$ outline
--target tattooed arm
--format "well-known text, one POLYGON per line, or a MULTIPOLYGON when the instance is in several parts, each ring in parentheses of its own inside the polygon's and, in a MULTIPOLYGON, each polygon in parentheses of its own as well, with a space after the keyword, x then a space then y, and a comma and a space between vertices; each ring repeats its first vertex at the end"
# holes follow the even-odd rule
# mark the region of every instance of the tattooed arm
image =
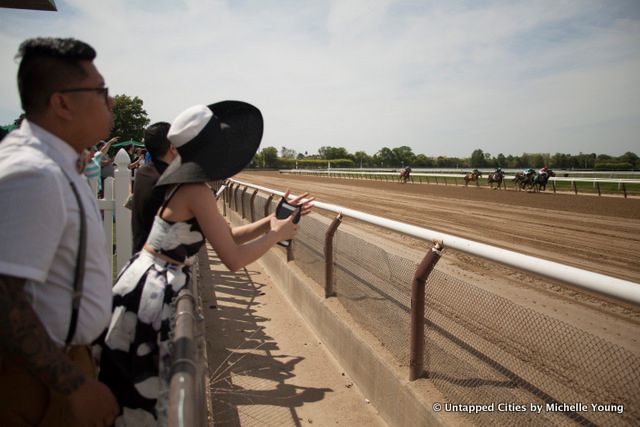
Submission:
POLYGON ((29 370, 53 389, 61 394, 68 395, 80 387, 85 380, 85 376, 52 341, 44 327, 34 311, 23 290, 25 280, 4 275, 0 275, 0 347, 3 352, 11 353, 25 360, 29 370))
POLYGON ((107 386, 94 379, 86 377, 81 371, 52 341, 40 320, 32 308, 23 290, 25 280, 0 274, 0 352, 13 354, 23 358, 27 363, 28 369, 52 389, 61 394, 68 396, 72 412, 81 425, 111 425, 119 411, 115 398, 107 386))

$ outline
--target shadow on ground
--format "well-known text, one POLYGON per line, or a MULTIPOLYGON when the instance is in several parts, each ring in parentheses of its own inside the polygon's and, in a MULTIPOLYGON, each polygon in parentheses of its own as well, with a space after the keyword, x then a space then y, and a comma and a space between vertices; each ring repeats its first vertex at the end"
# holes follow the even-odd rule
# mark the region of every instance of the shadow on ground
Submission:
POLYGON ((209 387, 213 410, 213 422, 215 426, 260 425, 301 425, 296 409, 305 403, 322 400, 331 389, 308 387, 295 384, 294 368, 305 358, 298 355, 281 354, 278 341, 265 332, 267 324, 271 319, 260 315, 268 298, 262 290, 266 284, 256 282, 261 276, 245 269, 235 273, 227 272, 213 252, 200 255, 201 288, 206 326, 206 336, 210 381, 209 387))

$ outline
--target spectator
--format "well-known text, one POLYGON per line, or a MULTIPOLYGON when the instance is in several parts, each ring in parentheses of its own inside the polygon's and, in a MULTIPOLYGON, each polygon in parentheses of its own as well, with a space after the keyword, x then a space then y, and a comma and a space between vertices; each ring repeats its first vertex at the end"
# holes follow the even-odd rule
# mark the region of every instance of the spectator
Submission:
MULTIPOLYGON (((168 139, 176 146, 179 155, 166 169, 157 182, 167 193, 154 221, 150 234, 142 250, 134 255, 114 286, 114 309, 109 329, 102 344, 100 377, 113 389, 123 408, 122 425, 153 424, 163 414, 156 409, 157 398, 168 388, 169 353, 169 308, 179 291, 189 283, 191 272, 186 264, 187 258, 196 254, 207 239, 228 269, 236 270, 256 260, 279 241, 294 238, 298 227, 291 219, 279 220, 272 215, 251 224, 231 229, 218 210, 215 197, 207 185, 207 181, 226 179, 238 172, 250 162, 258 148, 262 136, 263 124, 260 111, 247 103, 227 101, 208 106, 195 106, 184 111, 175 119, 168 132, 168 139)), ((306 193, 292 202, 303 203, 303 213, 309 213, 312 199, 304 201, 306 193)))
POLYGON ((84 168, 84 173, 91 187, 102 197, 103 192, 103 183, 101 177, 101 161, 103 156, 107 154, 112 144, 118 141, 119 137, 114 137, 106 143, 100 142, 97 146, 93 146, 88 150, 86 164, 84 168))
POLYGON ((96 200, 77 167, 83 151, 108 134, 113 124, 113 98, 109 97, 103 78, 94 65, 95 51, 89 45, 74 39, 37 38, 24 41, 19 48, 18 90, 27 119, 0 144, 0 199, 4 201, 0 216, 0 240, 12 249, 0 251, 0 417, 3 425, 53 425, 57 426, 110 425, 119 411, 112 392, 95 378, 95 364, 88 345, 108 326, 110 307, 111 275, 105 241, 96 200))
POLYGON ((146 241, 152 226, 154 218, 164 199, 164 188, 154 187, 158 179, 177 155, 177 150, 166 137, 170 126, 168 122, 159 122, 151 125, 145 131, 143 140, 147 151, 150 155, 151 161, 138 169, 134 183, 132 209, 132 225, 133 253, 139 252, 146 241))
POLYGON ((103 188, 105 179, 110 177, 114 177, 115 166, 112 158, 107 151, 102 156, 100 161, 101 171, 101 188, 103 188))

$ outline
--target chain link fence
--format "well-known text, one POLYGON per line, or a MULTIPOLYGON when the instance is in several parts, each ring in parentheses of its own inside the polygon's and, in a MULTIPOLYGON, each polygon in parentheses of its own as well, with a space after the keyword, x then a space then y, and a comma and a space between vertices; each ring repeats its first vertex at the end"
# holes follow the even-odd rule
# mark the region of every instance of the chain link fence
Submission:
MULTIPOLYGON (((640 425, 640 355, 621 346, 561 320, 516 303, 436 267, 426 283, 424 368, 426 380, 431 381, 453 407, 466 416, 472 425, 528 425, 537 426, 560 425, 590 425, 629 426, 640 425), (478 405, 486 405, 482 412, 478 405)), ((336 296, 356 322, 375 336, 396 359, 400 366, 409 366, 409 335, 412 279, 421 255, 386 243, 378 237, 372 239, 348 226, 339 227, 334 239, 334 290, 336 296)), ((319 215, 305 217, 293 246, 293 262, 321 287, 325 287, 325 234, 331 221, 319 215)), ((258 193, 253 202, 256 220, 273 211, 279 198, 270 199, 258 193)), ((241 189, 235 191, 237 204, 228 198, 227 206, 240 212, 243 203, 248 221, 253 189, 241 194, 241 189)))

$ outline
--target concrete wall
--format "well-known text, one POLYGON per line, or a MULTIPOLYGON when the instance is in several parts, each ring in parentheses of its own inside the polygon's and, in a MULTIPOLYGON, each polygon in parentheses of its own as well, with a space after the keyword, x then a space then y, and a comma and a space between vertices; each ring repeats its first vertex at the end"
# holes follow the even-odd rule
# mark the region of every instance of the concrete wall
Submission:
MULTIPOLYGON (((439 413, 431 411, 433 403, 444 401, 436 390, 426 380, 408 381, 409 372, 406 366, 400 367, 397 362, 379 343, 371 334, 357 325, 336 298, 325 299, 322 288, 316 283, 312 281, 293 263, 287 263, 285 251, 278 247, 268 252, 259 261, 291 304, 307 322, 364 394, 376 408, 390 426, 421 426, 446 425, 439 413)), ((235 212, 227 210, 233 224, 244 223, 235 212)), ((451 419, 447 416, 447 423, 451 423, 451 419)))

